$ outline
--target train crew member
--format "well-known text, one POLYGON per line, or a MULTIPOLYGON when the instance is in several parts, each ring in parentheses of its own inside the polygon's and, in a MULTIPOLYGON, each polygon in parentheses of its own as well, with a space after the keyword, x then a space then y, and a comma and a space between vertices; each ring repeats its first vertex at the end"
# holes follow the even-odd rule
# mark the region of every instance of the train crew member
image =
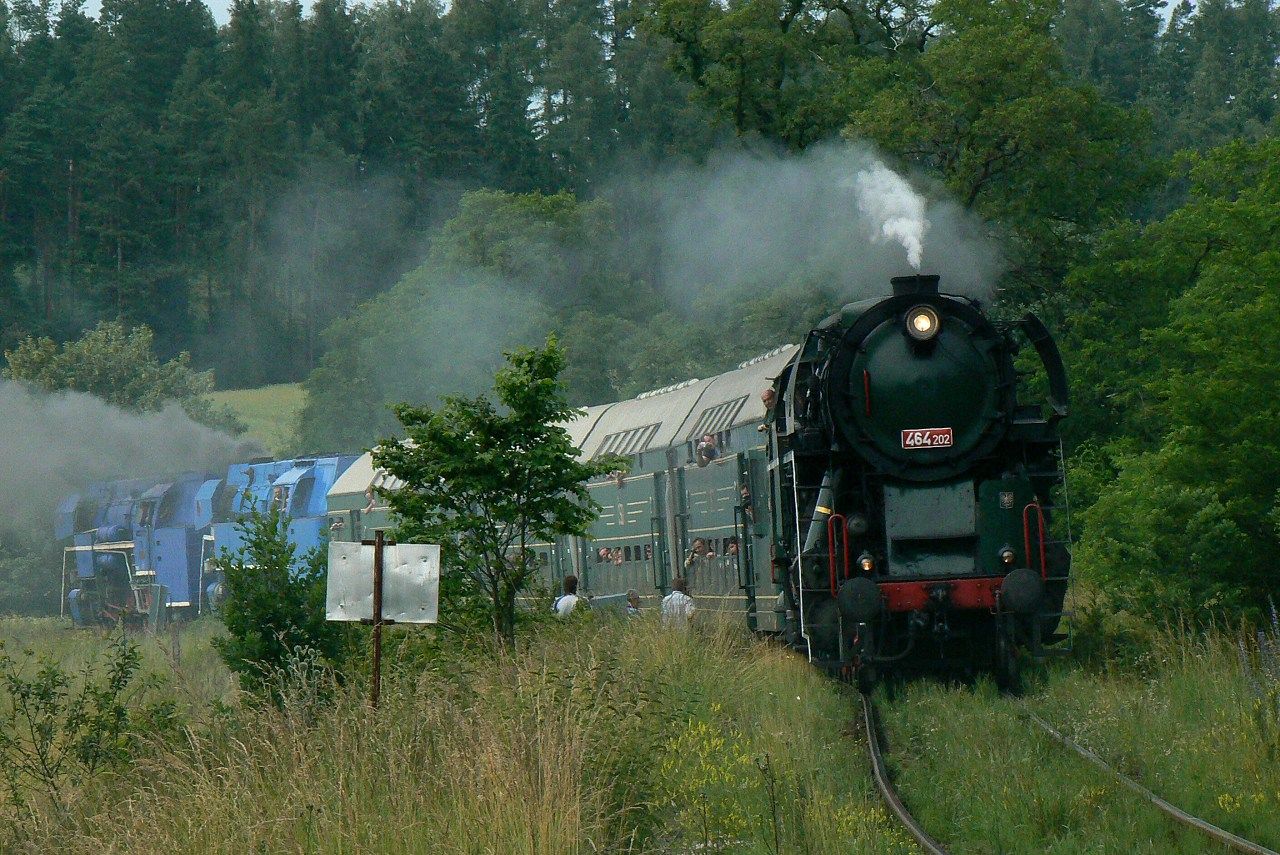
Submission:
POLYGON ((758 426, 757 430, 762 432, 766 430, 771 423, 775 420, 776 413, 777 395, 776 390, 772 387, 768 387, 761 392, 760 396, 766 411, 763 423, 758 426))
POLYGON ((566 618, 574 611, 578 604, 580 599, 577 593, 578 578, 571 574, 564 577, 563 584, 563 594, 553 602, 553 611, 559 618, 566 618))
POLYGON ((628 589, 626 596, 626 603, 625 612, 628 618, 639 617, 641 612, 641 603, 639 593, 634 589, 628 589))
POLYGON ((663 600, 661 606, 661 618, 664 626, 686 627, 695 610, 693 598, 688 594, 687 583, 683 577, 676 577, 672 582, 672 591, 663 600))

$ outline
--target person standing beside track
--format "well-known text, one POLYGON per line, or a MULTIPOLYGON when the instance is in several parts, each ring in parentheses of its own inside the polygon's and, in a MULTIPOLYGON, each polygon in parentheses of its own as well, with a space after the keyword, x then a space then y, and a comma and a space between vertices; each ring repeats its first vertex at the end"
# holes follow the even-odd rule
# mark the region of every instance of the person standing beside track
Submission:
POLYGON ((580 599, 577 594, 578 580, 575 575, 566 575, 563 581, 563 594, 553 602, 553 611, 558 618, 566 618, 574 611, 578 604, 580 599))
POLYGON ((682 577, 676 577, 672 582, 672 590, 663 600, 661 606, 661 618, 664 626, 673 626, 683 628, 687 626, 695 611, 694 600, 688 593, 686 580, 682 577))

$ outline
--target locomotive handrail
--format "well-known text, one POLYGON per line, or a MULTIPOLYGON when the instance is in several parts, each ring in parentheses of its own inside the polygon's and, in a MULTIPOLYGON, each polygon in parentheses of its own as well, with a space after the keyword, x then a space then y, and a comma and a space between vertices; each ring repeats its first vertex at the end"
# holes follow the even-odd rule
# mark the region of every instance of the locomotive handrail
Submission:
POLYGON ((738 553, 733 556, 734 560, 738 588, 744 591, 747 587, 742 570, 746 539, 745 510, 740 504, 733 507, 735 528, 738 538, 738 553))
POLYGON ((1029 511, 1034 508, 1037 515, 1037 524, 1040 564, 1042 580, 1047 580, 1046 534, 1045 530, 1046 526, 1043 509, 1038 502, 1027 503, 1023 510, 1024 542, 1026 560, 1029 567, 1031 563, 1031 544, 1029 511))
POLYGON ((846 518, 842 514, 834 513, 829 516, 827 521, 828 537, 828 557, 831 595, 836 597, 838 590, 836 572, 836 521, 839 520, 839 528, 841 532, 844 576, 846 581, 850 576, 848 530, 846 518))

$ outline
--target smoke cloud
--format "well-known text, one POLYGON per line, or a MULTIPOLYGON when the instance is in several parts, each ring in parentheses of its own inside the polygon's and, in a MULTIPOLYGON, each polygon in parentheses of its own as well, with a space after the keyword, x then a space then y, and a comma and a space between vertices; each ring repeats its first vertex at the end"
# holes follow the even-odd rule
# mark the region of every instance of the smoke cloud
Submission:
POLYGON ((920 183, 922 190, 887 166, 873 151, 862 145, 842 143, 818 146, 802 154, 738 153, 716 155, 705 167, 679 169, 617 184, 612 193, 626 205, 650 203, 656 216, 625 238, 648 245, 651 253, 661 259, 661 279, 670 293, 687 300, 708 294, 748 297, 798 278, 820 283, 843 299, 856 299, 887 294, 891 277, 919 271, 940 274, 942 291, 990 301, 1003 266, 1002 256, 985 223, 950 200, 943 189, 920 183))
POLYGON ((582 206, 582 224, 523 222, 520 213, 509 211, 492 223, 484 221, 485 201, 463 229, 438 237, 428 258, 384 294, 358 308, 328 358, 340 371, 303 413, 303 441, 307 446, 367 444, 398 429, 379 404, 384 401, 435 401, 445 394, 471 394, 488 388, 505 348, 540 342, 554 325, 571 353, 566 378, 576 399, 597 403, 615 399, 637 386, 648 387, 725 368, 775 343, 765 325, 795 339, 802 325, 853 300, 888 295, 891 277, 918 272, 940 274, 942 291, 988 301, 994 296, 1002 257, 985 224, 949 200, 946 189, 896 173, 870 147, 834 142, 802 153, 721 151, 700 165, 618 168, 596 194, 606 206, 582 206), (644 337, 664 331, 647 327, 675 313, 709 325, 674 356, 649 359, 644 337), (761 302, 754 332, 719 331, 714 318, 741 319, 740 303, 773 296, 778 300, 761 302), (365 395, 375 416, 352 417, 352 395, 365 395), (613 315, 623 303, 633 309, 623 321, 613 315))
POLYGON ((157 413, 128 413, 88 394, 71 392, 44 394, 7 380, 0 380, 0 509, 0 535, 26 543, 50 540, 54 511, 61 500, 94 482, 151 476, 166 477, 182 472, 213 470, 261 452, 254 445, 194 422, 176 403, 157 413))

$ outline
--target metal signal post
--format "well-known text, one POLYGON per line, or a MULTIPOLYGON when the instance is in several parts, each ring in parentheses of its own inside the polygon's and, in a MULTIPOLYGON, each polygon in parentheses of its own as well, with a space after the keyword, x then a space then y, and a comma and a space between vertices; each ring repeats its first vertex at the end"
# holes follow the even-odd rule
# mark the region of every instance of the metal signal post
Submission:
POLYGON ((394 621, 383 619, 383 604, 384 548, 386 544, 383 530, 377 529, 373 541, 362 541, 362 545, 373 545, 373 583, 372 600, 373 656, 370 695, 371 708, 377 709, 380 695, 381 671, 382 628, 384 624, 393 624, 394 621))

